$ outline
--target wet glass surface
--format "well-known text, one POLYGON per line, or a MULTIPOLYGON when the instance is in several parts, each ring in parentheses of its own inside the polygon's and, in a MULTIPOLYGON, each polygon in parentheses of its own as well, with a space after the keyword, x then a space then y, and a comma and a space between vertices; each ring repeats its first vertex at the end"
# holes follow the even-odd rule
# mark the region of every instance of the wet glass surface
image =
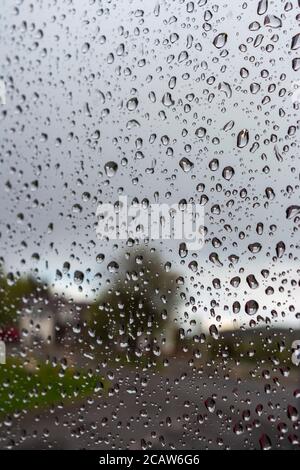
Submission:
POLYGON ((42 0, 38 1, 2 0, 0 15, 0 178, 1 182, 0 265, 0 449, 299 449, 300 347, 299 270, 299 200, 300 18, 299 1, 251 0, 247 2, 164 0, 42 0))

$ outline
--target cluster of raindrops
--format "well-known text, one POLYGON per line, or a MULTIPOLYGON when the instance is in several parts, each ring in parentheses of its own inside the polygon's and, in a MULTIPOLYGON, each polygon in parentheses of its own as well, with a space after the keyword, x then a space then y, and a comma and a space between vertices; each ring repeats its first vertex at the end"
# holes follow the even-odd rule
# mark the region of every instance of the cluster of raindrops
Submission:
POLYGON ((31 448, 162 449, 283 449, 300 447, 299 389, 295 341, 300 340, 299 279, 300 178, 299 174, 300 44, 298 0, 285 1, 257 0, 234 2, 199 0, 101 0, 53 2, 4 1, 1 7, 0 96, 1 151, 0 161, 3 213, 0 228, 0 340, 8 344, 8 364, 0 370, 0 448, 31 448), (111 237, 111 233, 121 232, 125 222, 122 216, 125 204, 130 221, 136 212, 166 205, 169 210, 152 223, 153 233, 160 234, 175 218, 176 211, 183 215, 191 204, 202 219, 198 229, 204 241, 200 249, 193 249, 186 239, 145 235, 142 222, 125 238, 111 237), (108 204, 112 208, 102 237, 97 236, 97 224, 106 216, 108 204))

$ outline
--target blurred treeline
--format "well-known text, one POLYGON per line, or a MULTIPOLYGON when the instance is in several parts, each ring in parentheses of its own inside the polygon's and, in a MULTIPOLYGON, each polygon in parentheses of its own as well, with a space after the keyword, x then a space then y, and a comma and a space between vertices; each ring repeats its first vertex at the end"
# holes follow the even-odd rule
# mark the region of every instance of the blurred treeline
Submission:
MULTIPOLYGON (((132 254, 126 253, 118 265, 117 272, 113 274, 107 283, 107 287, 101 290, 96 300, 76 305, 73 301, 74 308, 77 312, 75 327, 70 318, 64 326, 58 318, 59 308, 51 313, 57 334, 56 342, 63 347, 68 342, 75 349, 91 349, 95 357, 100 354, 104 357, 124 359, 131 361, 142 361, 142 357, 160 358, 171 356, 177 357, 184 356, 207 363, 211 361, 230 361, 262 364, 267 363, 275 366, 292 367, 292 342, 300 337, 299 331, 285 328, 280 329, 267 325, 258 328, 230 331, 217 331, 213 328, 211 332, 198 331, 195 326, 195 333, 186 333, 178 320, 181 302, 180 292, 181 278, 171 267, 170 263, 163 263, 157 254, 141 250, 132 254), (80 341, 76 341, 79 331, 81 336, 80 341)), ((31 311, 28 305, 46 298, 48 318, 50 305, 60 305, 61 310, 66 308, 66 299, 56 303, 48 300, 52 297, 59 299, 58 295, 52 293, 47 285, 38 281, 32 277, 25 277, 8 274, 0 266, 0 332, 11 327, 18 327, 19 319, 31 311)))

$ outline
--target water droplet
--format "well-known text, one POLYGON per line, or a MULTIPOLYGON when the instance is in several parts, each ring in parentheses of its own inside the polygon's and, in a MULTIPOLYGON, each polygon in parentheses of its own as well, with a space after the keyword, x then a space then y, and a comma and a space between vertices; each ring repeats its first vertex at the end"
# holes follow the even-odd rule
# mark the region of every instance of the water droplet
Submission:
POLYGON ((135 97, 132 98, 127 101, 127 105, 126 105, 128 110, 130 111, 134 111, 137 108, 138 104, 138 99, 135 97))
POLYGON ((226 33, 220 33, 214 38, 213 43, 214 46, 219 49, 224 47, 227 41, 228 36, 227 35, 226 33))
POLYGON ((256 254, 254 253, 259 253, 261 251, 262 247, 262 245, 260 243, 256 242, 251 244, 250 245, 249 243, 248 248, 250 252, 256 254))
POLYGON ((111 273, 117 273, 119 270, 119 264, 117 262, 113 261, 111 261, 107 266, 108 271, 111 273))
POLYGON ((286 247, 285 248, 285 243, 282 241, 281 241, 277 243, 276 248, 276 254, 278 258, 280 258, 284 255, 286 247))
POLYGON ((259 0, 257 10, 258 15, 262 15, 266 13, 268 8, 268 0, 259 0))
POLYGON ((107 176, 111 178, 112 177, 115 175, 118 169, 118 167, 117 163, 113 161, 110 161, 106 163, 104 169, 105 167, 105 172, 107 176))
POLYGON ((210 413, 214 413, 216 405, 216 404, 215 400, 211 397, 209 397, 209 398, 205 400, 205 406, 210 413))
POLYGON ((182 170, 186 173, 190 171, 191 171, 194 166, 194 165, 188 158, 184 157, 180 160, 179 164, 182 170))
POLYGON ((163 106, 169 107, 175 104, 175 102, 172 98, 172 97, 171 93, 167 92, 168 93, 165 93, 163 97, 162 102, 165 105, 163 106))
POLYGON ((293 59, 292 62, 292 67, 294 71, 298 71, 300 68, 300 58, 297 57, 293 59))
POLYGON ((291 45, 291 49, 293 50, 297 50, 300 46, 300 33, 298 33, 294 36, 293 36, 291 45))
POLYGON ((299 415, 297 409, 291 405, 288 405, 287 411, 287 415, 289 419, 293 422, 295 422, 299 419, 299 415))
POLYGON ((87 42, 85 42, 82 47, 82 49, 81 49, 83 54, 85 54, 89 51, 90 47, 90 44, 87 42))
POLYGON ((291 205, 293 206, 289 206, 286 211, 286 218, 288 219, 292 219, 298 215, 300 214, 300 206, 296 205, 291 205))
POLYGON ((83 282, 84 278, 84 274, 81 271, 77 270, 74 273, 74 282, 78 285, 79 285, 83 282))
POLYGON ((229 181, 233 176, 234 174, 234 169, 230 166, 226 167, 225 167, 222 172, 222 175, 224 179, 229 181))
POLYGON ((181 243, 179 246, 179 255, 181 258, 185 258, 186 257, 188 253, 188 249, 187 248, 186 243, 181 243))
POLYGON ((249 133, 247 129, 242 129, 239 133, 237 139, 237 145, 239 148, 243 148, 248 144, 249 140, 249 133))
POLYGON ((206 134, 206 129, 204 127, 200 127, 196 129, 195 134, 198 138, 204 138, 206 134))
POLYGON ((250 300, 246 302, 245 307, 245 312, 249 315, 255 315, 257 312, 259 308, 259 307, 258 303, 254 300, 250 300))
POLYGON ((259 439, 259 442, 261 450, 271 450, 272 446, 271 440, 270 439, 268 435, 264 434, 262 434, 259 439))
POLYGON ((276 29, 281 27, 282 26, 282 22, 280 18, 274 15, 268 15, 265 17, 264 24, 265 26, 276 29))

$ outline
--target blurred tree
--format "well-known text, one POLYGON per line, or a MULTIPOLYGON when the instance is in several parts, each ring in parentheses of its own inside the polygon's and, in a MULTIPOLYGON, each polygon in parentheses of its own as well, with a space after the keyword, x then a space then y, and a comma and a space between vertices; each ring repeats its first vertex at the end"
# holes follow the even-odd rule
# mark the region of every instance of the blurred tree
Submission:
POLYGON ((176 292, 176 273, 169 271, 167 265, 164 266, 156 254, 140 250, 133 255, 128 255, 124 267, 120 261, 120 268, 118 278, 109 289, 102 293, 97 301, 89 308, 89 326, 95 333, 96 337, 104 342, 127 352, 130 359, 141 354, 143 350, 158 355, 160 350, 159 338, 163 332, 163 326, 168 324, 174 308, 174 299, 176 292))
POLYGON ((6 274, 0 265, 0 329, 4 329, 13 326, 16 322, 17 316, 25 297, 28 296, 36 290, 38 286, 37 282, 31 277, 19 277, 17 278, 11 273, 6 274))

